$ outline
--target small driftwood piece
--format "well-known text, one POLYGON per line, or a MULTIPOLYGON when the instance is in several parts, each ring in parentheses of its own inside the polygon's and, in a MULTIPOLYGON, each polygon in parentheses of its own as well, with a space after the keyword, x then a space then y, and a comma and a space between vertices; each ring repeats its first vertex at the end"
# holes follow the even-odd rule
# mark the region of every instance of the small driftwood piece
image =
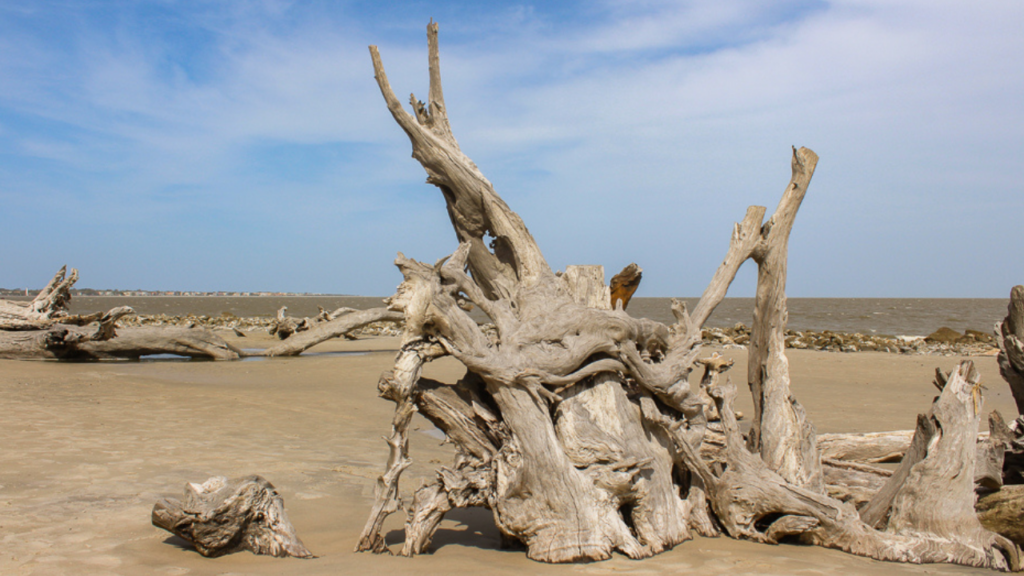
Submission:
POLYGON ((268 329, 269 334, 278 338, 284 340, 295 334, 309 329, 312 323, 308 318, 298 319, 287 316, 287 306, 282 306, 277 312, 274 322, 268 329))
POLYGON ((620 305, 624 311, 627 308, 630 301, 640 284, 642 277, 642 269, 635 263, 631 263, 611 279, 609 284, 611 303, 611 308, 614 309, 620 305))
POLYGON ((914 430, 898 430, 896 431, 861 433, 833 433, 819 434, 816 439, 822 458, 870 463, 900 462, 911 442, 914 430))
POLYGON ((414 412, 425 414, 455 446, 454 463, 437 471, 437 480, 417 491, 407 515, 402 555, 427 552, 431 536, 446 512, 457 507, 482 506, 491 510, 503 538, 524 545, 529 558, 546 562, 602 561, 617 552, 639 559, 667 550, 689 539, 694 531, 772 543, 789 538, 884 560, 911 562, 951 562, 1004 569, 1020 567, 1015 546, 980 527, 971 510, 976 453, 976 377, 965 367, 952 375, 928 418, 941 432, 901 478, 865 464, 820 459, 813 426, 791 392, 784 339, 787 314, 785 287, 789 233, 819 158, 808 148, 792 150, 792 175, 776 211, 765 221, 766 208, 753 206, 734 228, 726 255, 693 312, 674 301, 672 326, 629 316, 621 306, 612 307, 595 267, 577 267, 556 276, 528 229, 459 146, 452 132, 442 90, 436 24, 428 25, 429 96, 425 103, 411 97, 411 114, 391 90, 377 47, 370 47, 376 81, 392 116, 409 138, 414 156, 443 195, 459 245, 453 254, 430 265, 399 255, 395 263, 405 278, 388 305, 405 316, 405 327, 394 370, 382 375, 380 393, 395 404, 386 465, 356 550, 390 552, 381 532, 386 516, 402 507, 399 477, 411 462, 407 435, 414 412), (728 362, 701 354, 701 328, 724 297, 740 266, 752 258, 759 268, 748 380, 756 411, 749 443, 739 433, 728 387, 716 384, 728 362), (466 375, 453 386, 418 378, 423 363, 447 355, 466 366, 466 375), (877 526, 864 523, 854 505, 827 495, 841 492, 846 502, 872 502, 885 486, 895 494, 877 526), (688 382, 691 372, 701 365, 706 370, 701 385, 714 400, 722 428, 709 423, 704 401, 688 382), (495 330, 486 334, 466 312, 471 303, 491 319, 495 330), (951 529, 950 520, 967 528, 962 534, 951 529), (942 519, 927 515, 928 508, 941 511, 942 519))
POLYGON ((281 557, 314 558, 313 554, 300 541, 285 511, 283 500, 271 483, 257 475, 229 480, 221 476, 211 478, 202 484, 186 483, 183 500, 164 499, 156 503, 152 512, 153 525, 173 533, 191 543, 202 556, 214 557, 240 550, 249 550, 255 554, 281 557))
POLYGON ((265 356, 294 356, 324 341, 346 335, 352 331, 371 323, 380 321, 401 322, 403 318, 402 313, 391 311, 384 307, 360 311, 346 309, 345 313, 317 324, 311 328, 301 332, 276 345, 267 348, 256 355, 265 356))

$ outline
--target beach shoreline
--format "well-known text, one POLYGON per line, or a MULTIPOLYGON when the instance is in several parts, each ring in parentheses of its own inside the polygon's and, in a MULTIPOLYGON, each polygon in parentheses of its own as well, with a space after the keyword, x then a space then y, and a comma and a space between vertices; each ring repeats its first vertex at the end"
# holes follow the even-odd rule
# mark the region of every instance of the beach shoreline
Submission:
MULTIPOLYGON (((302 357, 222 362, 198 361, 101 362, 85 363, 0 360, 0 504, 0 573, 19 575, 80 574, 329 574, 379 571, 398 574, 543 573, 557 574, 666 573, 946 574, 982 573, 977 569, 943 565, 920 566, 883 563, 814 547, 760 545, 723 538, 688 541, 669 552, 638 562, 621 556, 594 564, 550 566, 528 561, 522 552, 499 550, 497 531, 485 510, 453 511, 434 539, 434 553, 409 559, 351 552, 371 506, 374 482, 388 454, 382 438, 389 430, 394 404, 376 397, 379 373, 390 368, 399 343, 393 336, 328 341, 302 357), (260 473, 278 488, 300 537, 318 558, 312 560, 278 559, 237 553, 214 559, 203 558, 182 541, 150 525, 149 512, 160 497, 180 497, 185 482, 201 482, 214 475, 236 476, 260 473)), ((949 371, 961 358, 877 353, 843 354, 792 349, 789 354, 793 391, 820 432, 861 432, 913 428, 917 413, 926 411, 935 393, 931 381, 936 367, 949 371)), ((401 480, 407 505, 413 490, 451 460, 450 446, 440 444, 429 423, 418 416, 410 452, 414 461, 401 480)), ((1015 405, 992 357, 974 358, 987 388, 984 412, 997 408, 1008 421, 1016 416, 1015 405)), ((464 368, 449 358, 428 364, 423 376, 454 383, 464 368)), ((740 348, 707 348, 736 360, 730 375, 741 387, 746 374, 746 352, 740 348)), ((259 348, 277 341, 256 331, 245 338, 227 337, 236 347, 259 348)), ((402 540, 403 513, 390 517, 385 531, 392 548, 402 540)), ((737 408, 750 414, 750 395, 741 393, 737 408)))

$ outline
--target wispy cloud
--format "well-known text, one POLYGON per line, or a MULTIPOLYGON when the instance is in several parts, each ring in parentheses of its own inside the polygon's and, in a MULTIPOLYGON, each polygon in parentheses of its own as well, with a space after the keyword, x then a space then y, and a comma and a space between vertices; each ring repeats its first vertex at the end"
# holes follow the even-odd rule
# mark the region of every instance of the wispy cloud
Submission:
POLYGON ((0 200, 13 207, 0 215, 3 242, 34 236, 45 221, 50 238, 32 258, 6 259, 0 267, 0 286, 40 282, 65 261, 80 267, 85 285, 302 290, 387 294, 399 279, 389 263, 398 249, 429 261, 454 248, 440 196, 427 186, 373 81, 366 45, 378 44, 396 91, 426 97, 425 22, 431 16, 441 21, 446 98, 459 141, 527 222, 554 264, 601 263, 612 269, 637 260, 648 271, 643 290, 654 295, 699 293, 724 250, 731 224, 749 203, 774 204, 788 176, 788 145, 808 145, 823 157, 793 237, 790 291, 798 295, 1001 295, 1013 281, 1005 271, 1024 264, 1016 251, 996 245, 987 231, 1009 226, 1022 207, 1024 91, 1020 2, 962 3, 861 1, 760 3, 740 0, 714 3, 641 0, 636 2, 504 4, 409 2, 391 9, 378 3, 202 2, 9 2, 0 8, 0 200), (964 263, 959 277, 938 282, 930 276, 952 258, 964 263), (125 266, 125 261, 178 253, 167 266, 125 266))

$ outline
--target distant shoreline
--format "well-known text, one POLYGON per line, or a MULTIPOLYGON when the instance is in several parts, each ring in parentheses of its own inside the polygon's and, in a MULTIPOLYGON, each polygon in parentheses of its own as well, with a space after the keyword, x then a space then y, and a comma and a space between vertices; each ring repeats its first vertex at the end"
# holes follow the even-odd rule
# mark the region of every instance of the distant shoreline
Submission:
MULTIPOLYGON (((941 327, 948 327, 962 334, 969 329, 991 334, 995 322, 1005 318, 1008 300, 999 298, 788 298, 788 328, 797 331, 829 331, 870 335, 929 335, 941 327)), ((88 314, 122 305, 132 306, 139 314, 194 315, 252 317, 272 317, 282 307, 288 307, 287 314, 293 317, 314 317, 321 307, 329 311, 342 307, 365 309, 383 306, 384 296, 356 296, 311 294, 226 296, 208 293, 196 296, 184 295, 153 294, 145 296, 74 295, 70 303, 71 313, 88 314)), ((751 326, 755 298, 749 297, 725 298, 706 323, 709 328, 728 328, 740 323, 751 326)), ((648 318, 666 324, 674 323, 670 298, 634 297, 627 310, 631 316, 648 318)), ((480 324, 489 321, 478 308, 469 313, 480 324)), ((693 311, 698 298, 680 298, 693 311)), ((22 296, 15 299, 23 301, 29 299, 22 296)))

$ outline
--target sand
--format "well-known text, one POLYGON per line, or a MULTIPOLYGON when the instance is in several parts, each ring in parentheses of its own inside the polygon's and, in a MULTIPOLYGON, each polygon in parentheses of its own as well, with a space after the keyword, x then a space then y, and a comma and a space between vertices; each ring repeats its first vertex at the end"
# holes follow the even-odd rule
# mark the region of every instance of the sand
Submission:
MULTIPOLYGON (((371 506, 374 480, 383 467, 393 404, 376 397, 376 379, 393 361, 396 338, 328 342, 302 358, 219 362, 60 363, 0 361, 0 574, 169 574, 416 574, 768 574, 981 574, 989 571, 942 565, 918 566, 882 563, 816 547, 759 545, 727 539, 696 539, 651 559, 636 562, 620 556, 601 563, 551 566, 528 561, 522 552, 499 550, 497 532, 487 510, 452 511, 436 534, 433 553, 411 559, 351 552, 371 506), (203 558, 181 540, 149 524, 151 507, 160 497, 179 496, 186 481, 201 482, 214 475, 236 476, 259 473, 276 485, 300 537, 318 559, 278 559, 241 552, 214 559, 203 558)), ((949 370, 959 359, 870 353, 845 354, 791 350, 792 388, 821 432, 909 429, 935 396, 930 381, 936 365, 949 370)), ((406 496, 450 458, 450 446, 440 446, 433 426, 419 417, 412 441, 413 466, 402 476, 406 496)), ((1013 401, 992 357, 975 358, 987 386, 985 410, 998 409, 1009 419, 1017 416, 1013 401)), ((442 360, 427 367, 426 376, 453 382, 463 371, 454 361, 442 360)), ((726 350, 738 363, 730 374, 739 384, 745 381, 745 352, 726 350)), ((388 543, 401 543, 403 514, 390 517, 388 543)), ((268 338, 233 339, 242 348, 266 346, 268 338)), ((750 414, 750 396, 743 395, 738 408, 750 414)))

